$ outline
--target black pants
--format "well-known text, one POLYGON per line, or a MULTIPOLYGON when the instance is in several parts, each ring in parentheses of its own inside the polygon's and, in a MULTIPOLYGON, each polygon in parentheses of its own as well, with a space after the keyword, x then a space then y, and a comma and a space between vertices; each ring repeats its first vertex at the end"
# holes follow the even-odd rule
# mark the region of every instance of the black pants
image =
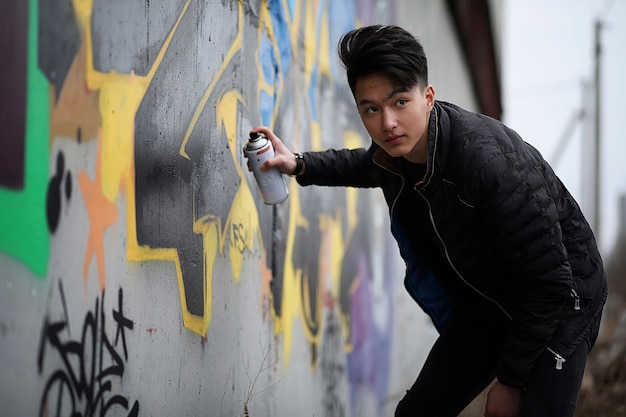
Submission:
MULTIPOLYGON (((497 363, 506 331, 503 327, 480 325, 459 320, 450 324, 435 342, 416 381, 399 404, 395 413, 395 417, 455 417, 478 395, 492 382, 495 377, 497 363)), ((588 352, 597 334, 598 323, 593 335, 587 343, 582 343, 577 350, 563 365, 562 369, 557 370, 554 355, 547 350, 539 359, 532 371, 530 381, 523 394, 522 417, 569 417, 573 416, 583 375, 588 352)))

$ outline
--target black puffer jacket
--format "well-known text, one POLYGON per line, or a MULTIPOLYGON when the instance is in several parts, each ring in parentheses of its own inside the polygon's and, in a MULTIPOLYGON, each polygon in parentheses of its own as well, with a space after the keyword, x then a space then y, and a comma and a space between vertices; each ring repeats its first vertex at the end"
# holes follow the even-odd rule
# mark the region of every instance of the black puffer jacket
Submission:
POLYGON ((414 185, 406 181, 401 160, 390 156, 373 143, 369 149, 335 150, 304 153, 305 174, 297 178, 301 185, 381 187, 390 210, 391 228, 407 266, 405 285, 415 300, 430 316, 438 329, 442 329, 451 315, 460 311, 486 323, 507 323, 509 333, 499 360, 498 381, 511 386, 524 387, 535 362, 545 348, 554 353, 557 365, 569 356, 599 319, 607 294, 606 276, 593 234, 578 205, 537 150, 522 140, 515 132, 496 120, 466 111, 449 103, 437 102, 430 118, 427 171, 424 180, 414 185))

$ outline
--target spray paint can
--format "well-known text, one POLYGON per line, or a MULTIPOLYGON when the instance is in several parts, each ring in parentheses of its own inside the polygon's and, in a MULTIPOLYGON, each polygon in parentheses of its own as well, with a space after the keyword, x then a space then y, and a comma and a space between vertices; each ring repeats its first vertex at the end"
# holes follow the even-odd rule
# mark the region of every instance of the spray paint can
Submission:
POLYGON ((280 203, 286 200, 288 196, 288 190, 281 172, 276 167, 266 171, 261 171, 260 167, 265 161, 274 157, 274 150, 270 141, 263 133, 250 133, 250 138, 246 145, 245 151, 262 197, 265 204, 271 205, 280 203))

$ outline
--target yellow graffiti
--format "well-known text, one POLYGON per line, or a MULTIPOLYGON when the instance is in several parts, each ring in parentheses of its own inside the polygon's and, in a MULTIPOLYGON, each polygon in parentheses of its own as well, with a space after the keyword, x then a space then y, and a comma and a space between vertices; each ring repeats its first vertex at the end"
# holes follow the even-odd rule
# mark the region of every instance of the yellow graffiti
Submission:
MULTIPOLYGON (((93 0, 73 0, 74 10, 86 50, 86 81, 88 89, 100 91, 99 102, 102 127, 99 137, 96 174, 97 180, 95 184, 108 202, 115 202, 121 178, 125 173, 127 179, 132 178, 131 172, 133 161, 132 137, 134 117, 149 81, 140 79, 131 75, 113 73, 105 74, 95 71, 93 67, 93 46, 91 36, 91 19, 93 8, 93 0)), ((91 223, 88 242, 102 242, 104 231, 111 225, 102 225, 105 227, 94 227, 93 224, 98 222, 100 205, 90 203, 96 194, 93 190, 87 194, 86 190, 93 188, 90 184, 85 173, 81 172, 79 176, 91 223)), ((89 243, 85 259, 84 278, 87 279, 89 261, 94 250, 99 264, 98 270, 100 285, 102 289, 106 283, 103 266, 100 266, 100 260, 104 258, 104 246, 89 243)))
POLYGON ((326 297, 339 298, 340 291, 342 262, 346 251, 346 242, 350 242, 343 233, 342 230, 341 211, 338 209, 334 217, 328 216, 321 217, 320 227, 323 232, 321 241, 320 254, 320 288, 327 291, 326 297))
MULTIPOLYGON (((243 251, 252 249, 256 239, 264 252, 254 200, 246 181, 243 181, 236 194, 223 231, 221 220, 209 215, 196 219, 193 226, 194 232, 203 236, 204 266, 203 294, 205 303, 202 316, 191 315, 186 303, 183 278, 178 250, 174 248, 152 248, 138 245, 135 214, 136 208, 134 170, 134 122, 140 105, 192 0, 185 2, 175 23, 164 42, 147 76, 139 76, 133 73, 123 75, 114 71, 106 73, 96 71, 93 67, 93 50, 91 22, 94 0, 73 0, 74 9, 86 50, 86 84, 90 90, 99 92, 99 106, 102 123, 98 155, 99 164, 96 184, 109 202, 115 203, 121 188, 127 191, 128 228, 127 255, 130 261, 157 260, 167 260, 175 264, 185 327, 203 336, 207 333, 211 321, 212 270, 217 254, 222 254, 227 236, 239 246, 229 254, 235 283, 239 281, 243 259, 243 251)), ((243 3, 238 1, 238 33, 221 65, 198 105, 181 143, 179 154, 187 159, 186 145, 210 96, 229 63, 241 48, 243 36, 243 3)), ((237 160, 236 141, 238 105, 244 102, 236 91, 223 94, 216 108, 217 119, 228 140, 233 159, 237 160)), ((90 243, 85 268, 86 275, 88 262, 93 251, 97 260, 101 287, 105 286, 103 252, 100 246, 90 243)), ((90 236, 90 242, 101 242, 105 227, 91 227, 92 233, 97 233, 101 236, 90 236)), ((85 189, 89 186, 86 175, 81 174, 81 187, 85 189)), ((98 213, 95 205, 88 205, 91 219, 98 213)), ((244 174, 239 163, 235 163, 236 170, 243 180, 244 174)), ((93 221, 94 225, 102 223, 93 221)))
MULTIPOLYGON (((274 317, 275 332, 284 332, 283 359, 286 366, 290 363, 294 321, 300 316, 307 341, 318 350, 321 340, 321 333, 323 302, 328 279, 333 281, 333 297, 338 294, 341 265, 345 250, 341 233, 341 212, 337 213, 335 218, 322 217, 320 223, 322 242, 319 263, 319 277, 309 277, 307 272, 293 264, 296 232, 299 228, 308 230, 310 225, 303 213, 297 183, 293 180, 290 186, 290 205, 282 289, 281 298, 281 315, 274 317), (310 281, 318 281, 317 292, 312 295, 310 281)), ((300 73, 296 72, 296 84, 302 84, 298 91, 309 91, 314 76, 331 78, 329 44, 328 12, 320 7, 323 2, 296 2, 292 20, 288 21, 294 64, 302 62, 303 72, 303 82, 299 81, 300 73), (304 21, 303 54, 300 58, 300 20, 304 21), (317 24, 317 17, 321 15, 321 25, 317 24)), ((309 114, 304 114, 309 124, 309 139, 314 150, 322 148, 320 123, 309 114)), ((270 17, 261 14, 260 27, 266 28, 267 36, 273 40, 273 31, 270 17)), ((274 94, 273 86, 268 86, 261 75, 258 83, 259 91, 264 91, 268 94, 274 94)), ((298 129, 294 129, 292 138, 294 150, 300 150, 298 129)), ((296 114, 295 121, 299 120, 300 100, 295 100, 296 106, 292 111, 296 114)), ((275 105, 273 122, 280 106, 278 101, 275 105)), ((282 90, 282 80, 278 80, 278 85, 282 90)), ((281 96, 280 91, 276 96, 279 101, 281 96)))
MULTIPOLYGON (((112 71, 106 73, 97 71, 93 66, 92 16, 94 0, 72 0, 84 45, 86 86, 98 94, 98 104, 102 126, 99 132, 96 174, 93 182, 85 172, 79 173, 79 182, 91 221, 84 270, 86 280, 91 259, 96 258, 100 287, 105 287, 103 236, 107 228, 116 221, 115 203, 121 192, 125 192, 127 209, 127 256, 130 261, 165 260, 175 263, 184 327, 204 337, 210 328, 212 309, 213 270, 217 257, 223 255, 229 241, 228 255, 235 285, 239 283, 245 254, 259 247, 260 259, 258 263, 261 282, 261 308, 273 315, 275 332, 284 334, 284 363, 289 364, 295 323, 301 319, 307 342, 316 347, 320 346, 324 296, 338 297, 340 292, 341 266, 348 245, 358 224, 357 205, 358 189, 346 189, 346 207, 339 207, 334 214, 320 217, 320 240, 319 277, 312 277, 293 262, 297 229, 307 230, 311 227, 303 212, 297 182, 291 180, 282 293, 273 295, 270 290, 271 272, 265 264, 265 251, 256 204, 242 165, 237 139, 240 129, 238 125, 241 113, 247 106, 240 92, 235 90, 221 91, 214 110, 221 137, 226 138, 240 183, 225 220, 210 214, 194 219, 193 232, 203 237, 203 287, 204 309, 201 315, 192 314, 187 305, 180 258, 177 248, 153 248, 139 245, 137 237, 134 167, 134 123, 140 105, 192 1, 186 1, 147 75, 123 74, 112 71), (281 297, 280 317, 270 306, 272 296, 281 297), (320 284, 314 287, 308 283, 317 280, 320 284)), ((311 86, 323 77, 331 79, 329 24, 327 2, 308 2, 281 0, 285 11, 293 4, 292 14, 286 17, 295 65, 301 65, 302 71, 294 71, 295 84, 305 97, 311 86)), ((258 76, 256 99, 259 104, 262 93, 275 99, 270 126, 275 125, 285 89, 279 44, 267 0, 260 5, 257 33, 256 67, 258 76), (269 39, 277 62, 276 79, 268 80, 263 77, 259 51, 261 39, 269 39)), ((244 3, 239 0, 237 34, 197 105, 178 148, 178 154, 189 160, 188 143, 210 99, 217 95, 216 87, 243 46, 244 3)), ((306 119, 310 128, 308 134, 312 149, 322 149, 321 124, 307 112, 302 100, 294 100, 295 123, 306 119)), ((356 131, 345 132, 344 141, 347 147, 361 146, 362 139, 356 131)), ((294 151, 303 147, 295 125, 292 139, 294 151)), ((349 334, 348 327, 349 317, 341 317, 345 334, 349 334)))
POLYGON ((321 135, 321 129, 319 121, 311 121, 310 134, 310 138, 311 142, 312 150, 321 150, 323 147, 321 135))
POLYGON ((293 331, 292 330, 293 323, 296 317, 298 317, 301 310, 299 300, 303 272, 301 268, 296 269, 293 263, 294 255, 293 250, 295 246, 296 230, 299 228, 308 229, 309 225, 308 220, 303 216, 297 182, 292 181, 290 185, 290 206, 288 222, 288 230, 286 242, 284 271, 283 276, 283 286, 281 295, 281 317, 274 315, 275 323, 274 327, 276 332, 280 331, 284 332, 283 357, 284 364, 288 365, 290 361, 293 331))
MULTIPOLYGON (((348 242, 352 241, 354 233, 359 222, 357 206, 359 189, 353 188, 346 188, 346 217, 347 227, 345 232, 344 241, 348 242)), ((357 148, 364 145, 362 136, 357 132, 353 130, 347 130, 344 134, 344 144, 346 148, 357 148)), ((343 314, 340 309, 340 321, 344 335, 346 335, 345 342, 345 348, 346 352, 352 351, 352 346, 350 338, 350 320, 349 313, 343 314)), ((340 284, 341 273, 336 273, 332 284, 333 292, 339 296, 340 292, 340 284)), ((346 254, 342 250, 341 254, 334 252, 332 253, 337 257, 332 260, 335 262, 341 262, 346 254)))
MULTIPOLYGON (((98 72, 93 67, 93 47, 91 21, 93 9, 93 0, 72 0, 76 18, 86 50, 86 84, 91 91, 99 91, 99 103, 102 126, 97 158, 99 166, 95 175, 101 180, 97 183, 101 188, 103 194, 109 202, 115 202, 121 186, 125 184, 128 194, 128 203, 129 213, 134 213, 134 149, 133 145, 134 121, 137 111, 146 91, 185 12, 189 6, 190 0, 186 2, 178 19, 160 51, 151 70, 146 77, 135 76, 133 72, 129 74, 120 74, 114 71, 107 73, 98 72)), ((128 251, 129 257, 142 258, 138 255, 134 215, 129 215, 128 251)), ((103 259, 103 247, 94 247, 90 243, 85 260, 87 265, 94 249, 97 260, 103 259)), ((89 242, 101 241, 106 227, 95 228, 91 227, 89 233, 98 233, 99 236, 89 236, 89 242)), ((101 288, 105 285, 106 280, 104 266, 98 268, 101 288)), ((88 205, 87 209, 92 220, 96 218, 97 205, 88 205)), ((169 259, 178 258, 170 251, 166 252, 169 259)), ((176 269, 180 271, 179 264, 176 269)), ((88 184, 83 180, 82 184, 88 184)))
POLYGON ((115 201, 123 178, 125 178, 130 190, 134 189, 134 181, 132 175, 134 162, 134 121, 140 104, 158 68, 162 63, 164 56, 179 25, 190 4, 191 0, 186 1, 178 18, 160 50, 153 65, 146 76, 136 76, 132 70, 130 74, 120 74, 114 71, 107 73, 98 72, 93 67, 93 50, 91 22, 91 17, 93 9, 93 0, 73 0, 74 8, 84 41, 87 48, 87 84, 90 90, 100 90, 99 102, 102 120, 102 152, 103 188, 105 194, 110 201, 115 201))
MULTIPOLYGON (((223 254, 226 237, 230 237, 231 247, 236 242, 241 245, 240 250, 233 250, 229 252, 234 283, 239 283, 244 250, 251 250, 257 237, 262 248, 262 241, 254 199, 245 179, 243 170, 239 163, 234 163, 237 173, 242 180, 234 198, 223 231, 221 227, 221 220, 209 215, 196 220, 194 224, 194 232, 202 234, 204 244, 205 264, 205 310, 204 317, 195 317, 187 311, 185 326, 201 335, 205 335, 210 325, 212 298, 211 294, 214 259, 217 253, 223 254), (236 226, 241 228, 246 233, 235 233, 236 226)), ((233 90, 222 94, 216 108, 216 118, 218 125, 226 136, 233 161, 238 161, 237 132, 237 119, 239 104, 246 106, 239 92, 233 90)), ((223 74, 228 64, 241 48, 243 36, 243 6, 239 1, 239 16, 238 33, 223 62, 203 96, 193 116, 181 145, 179 154, 184 157, 189 158, 185 148, 192 133, 219 79, 223 74)), ((183 292, 182 281, 179 281, 181 286, 181 295, 183 292)))
MULTIPOLYGON (((259 246, 263 246, 256 208, 253 196, 246 180, 243 169, 239 163, 234 163, 237 173, 242 180, 235 196, 227 219, 225 228, 229 232, 231 247, 236 242, 240 245, 238 250, 230 250, 230 258, 234 282, 239 282, 243 260, 243 252, 252 250, 255 238, 259 237, 259 246), (239 225, 247 232, 243 234, 235 234, 235 225, 239 225)), ((222 96, 216 108, 216 112, 218 125, 222 128, 227 139, 233 160, 238 161, 240 150, 237 146, 237 119, 239 102, 244 104, 241 95, 236 91, 229 91, 222 96)), ((219 242, 220 254, 223 250, 226 233, 214 236, 219 242)))
MULTIPOLYGON (((347 247, 347 243, 351 241, 355 230, 359 221, 357 208, 358 188, 345 188, 346 200, 345 215, 348 228, 343 232, 342 211, 338 207, 333 216, 324 215, 320 216, 320 232, 322 236, 321 242, 319 264, 319 293, 314 297, 309 297, 309 287, 304 283, 303 300, 305 304, 302 307, 305 324, 304 328, 308 341, 318 347, 321 339, 320 325, 322 321, 321 314, 324 296, 339 300, 342 276, 341 270, 347 247), (316 306, 306 304, 311 298, 315 300, 316 306), (313 332, 309 329, 316 329, 318 332, 313 332), (311 315, 314 310, 315 316, 311 315)), ((362 146, 362 136, 355 131, 349 130, 344 133, 344 147, 349 148, 354 148, 362 146)), ((344 336, 350 334, 349 324, 350 317, 342 314, 340 320, 344 336)), ((347 352, 351 352, 352 346, 348 338, 344 346, 347 352)))
MULTIPOLYGON (((182 272, 177 250, 173 248, 150 248, 140 246, 137 241, 135 212, 134 155, 134 121, 141 102, 157 70, 161 64, 172 39, 192 0, 186 1, 174 25, 163 44, 150 71, 143 77, 133 74, 120 74, 114 71, 107 73, 98 72, 93 67, 93 45, 91 35, 91 17, 93 9, 93 0, 72 0, 76 16, 86 48, 86 81, 89 89, 100 91, 99 104, 102 121, 102 131, 97 159, 102 163, 97 174, 101 179, 102 192, 108 201, 115 202, 121 186, 127 189, 128 229, 128 244, 127 255, 129 260, 138 261, 150 259, 160 259, 172 261, 175 265, 180 291, 180 296, 184 323, 190 329, 204 336, 210 319, 210 282, 210 274, 207 270, 212 266, 216 252, 209 238, 205 245, 205 271, 204 295, 206 299, 204 317, 195 317, 189 313, 184 295, 182 272)), ((215 228, 215 222, 207 222, 203 219, 194 225, 194 232, 208 236, 215 228)), ((101 268, 100 277, 101 286, 105 284, 104 268, 101 268)), ((90 241, 98 239, 90 237, 90 241)))
POLYGON ((332 75, 330 61, 332 55, 330 45, 330 32, 328 18, 328 13, 322 13, 321 27, 318 32, 319 36, 318 44, 319 48, 318 55, 318 60, 319 76, 324 76, 332 80, 332 75))
POLYGON ((179 152, 180 155, 188 159, 190 159, 185 149, 191 134, 193 131, 205 106, 215 87, 218 81, 237 52, 241 49, 243 37, 243 6, 240 0, 238 3, 238 29, 236 37, 228 52, 224 58, 222 63, 204 94, 193 115, 182 142, 179 152))
MULTIPOLYGON (((357 211, 357 207, 358 189, 354 188, 346 188, 347 200, 347 206, 346 210, 347 216, 347 225, 346 240, 350 241, 359 221, 357 211)), ((359 133, 353 130, 347 130, 344 134, 344 144, 346 148, 353 149, 363 146, 363 138, 359 133)))
MULTIPOLYGON (((293 264, 293 251, 295 239, 295 232, 298 227, 308 228, 308 223, 302 212, 296 183, 292 180, 289 186, 290 196, 290 205, 282 288, 281 296, 281 313, 279 317, 273 309, 274 329, 276 334, 284 333, 283 360, 286 365, 290 362, 293 331, 293 323, 302 311, 299 301, 303 270, 295 268, 293 264)), ((283 93, 283 87, 281 54, 278 48, 278 42, 269 9, 268 2, 264 0, 259 10, 259 23, 257 33, 257 39, 261 40, 265 37, 270 40, 278 68, 276 72, 277 78, 271 84, 265 79, 259 56, 260 40, 257 47, 255 64, 259 75, 257 81, 257 102, 259 102, 262 92, 275 99, 270 127, 274 126, 283 93)), ((263 284, 261 298, 261 305, 271 305, 272 296, 269 285, 271 278, 271 272, 263 275, 263 284)), ((297 24, 289 24, 290 28, 293 58, 296 63, 298 59, 297 30, 297 24)), ((295 2, 296 7, 293 22, 299 22, 300 2, 295 2)), ((289 10, 289 5, 283 0, 284 10, 289 10)), ((292 137, 296 147, 298 143, 298 137, 292 137)), ((297 112, 297 108, 292 110, 297 112)))
MULTIPOLYGON (((115 201, 123 181, 131 179, 134 165, 134 123, 135 117, 149 84, 150 80, 142 77, 138 77, 132 73, 122 78, 114 77, 108 81, 103 83, 100 89, 100 105, 102 121, 102 151, 103 193, 111 201, 115 201)), ((133 182, 127 181, 129 191, 134 189, 133 182)))

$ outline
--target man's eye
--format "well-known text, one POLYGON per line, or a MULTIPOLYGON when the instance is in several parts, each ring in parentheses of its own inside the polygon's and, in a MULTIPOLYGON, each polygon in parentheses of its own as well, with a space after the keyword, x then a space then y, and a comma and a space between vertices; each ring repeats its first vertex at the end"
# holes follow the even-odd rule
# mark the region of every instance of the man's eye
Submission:
POLYGON ((378 110, 374 107, 370 107, 365 109, 365 113, 374 113, 378 110))
POLYGON ((409 101, 406 99, 400 99, 396 101, 396 105, 399 106, 403 106, 409 101))

